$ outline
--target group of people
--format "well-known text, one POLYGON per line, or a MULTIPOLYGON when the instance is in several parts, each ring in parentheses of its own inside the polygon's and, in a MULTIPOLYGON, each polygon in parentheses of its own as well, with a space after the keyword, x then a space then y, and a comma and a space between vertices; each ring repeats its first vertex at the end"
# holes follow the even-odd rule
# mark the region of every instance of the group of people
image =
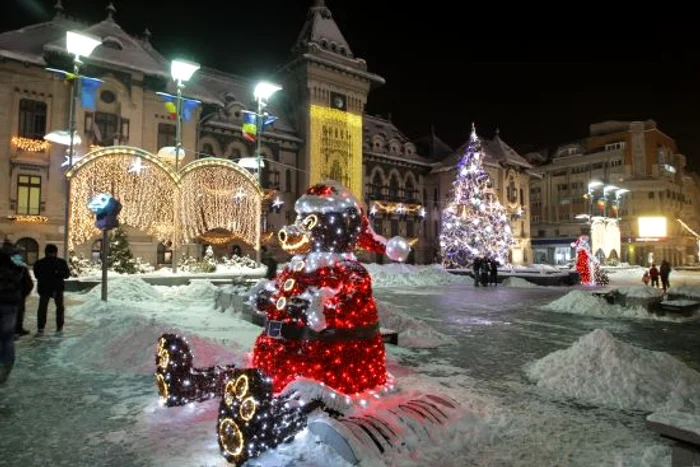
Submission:
MULTIPOLYGON (((20 253, 6 240, 0 249, 0 387, 6 382, 15 364, 15 353, 14 340, 30 332, 24 328, 26 299, 35 286, 28 267, 24 262, 20 253)), ((52 244, 48 244, 45 249, 45 257, 35 263, 33 267, 34 276, 36 280, 39 299, 37 318, 37 335, 43 334, 47 319, 48 302, 53 298, 56 306, 56 333, 62 332, 64 321, 64 280, 70 276, 67 261, 58 257, 58 248, 52 244)))
POLYGON ((497 284, 498 267, 499 263, 494 257, 478 257, 475 258, 472 266, 474 275, 474 285, 478 287, 480 285, 484 287, 490 285, 496 286, 497 284))
POLYGON ((646 285, 651 284, 652 287, 659 287, 659 281, 661 281, 661 286, 665 292, 670 286, 669 281, 669 277, 671 270, 670 264, 667 260, 663 260, 659 268, 656 267, 656 264, 652 264, 650 269, 645 271, 642 278, 642 282, 646 285))

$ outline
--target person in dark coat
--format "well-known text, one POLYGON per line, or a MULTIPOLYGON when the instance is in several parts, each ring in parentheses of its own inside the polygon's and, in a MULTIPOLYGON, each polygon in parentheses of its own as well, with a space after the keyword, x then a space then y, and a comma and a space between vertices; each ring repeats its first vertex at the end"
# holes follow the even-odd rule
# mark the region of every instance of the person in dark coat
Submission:
POLYGON ((19 267, 22 272, 22 299, 19 304, 17 313, 15 331, 16 338, 29 334, 30 332, 24 328, 24 319, 26 307, 26 299, 33 289, 34 284, 30 272, 19 251, 8 242, 3 244, 2 250, 11 255, 12 261, 19 267))
POLYGON ((669 281, 669 277, 671 270, 670 264, 667 260, 663 260, 660 267, 659 273, 663 290, 666 291, 670 286, 669 281))
POLYGON ((481 278, 481 270, 483 266, 482 258, 478 257, 477 256, 474 260, 473 264, 474 282, 474 286, 478 288, 481 278))
POLYGON ((53 297, 56 308, 56 331, 60 333, 62 331, 64 323, 64 291, 65 287, 64 280, 70 277, 69 268, 67 262, 63 259, 58 257, 58 248, 53 244, 48 244, 45 248, 45 257, 35 263, 33 268, 35 277, 37 281, 37 289, 39 296, 39 301, 37 321, 37 330, 38 334, 43 334, 46 323, 48 304, 53 297))
POLYGON ((261 257, 261 263, 267 267, 266 275, 266 279, 271 280, 276 276, 278 264, 274 257, 271 255, 266 246, 262 246, 261 249, 262 254, 261 257))
POLYGON ((490 278, 489 282, 493 284, 495 286, 497 285, 498 269, 498 261, 494 258, 496 257, 492 257, 489 262, 489 266, 490 278))
POLYGON ((11 257, 4 249, 0 249, 0 386, 5 384, 11 372, 15 362, 15 356, 14 335, 17 310, 22 299, 23 281, 23 271, 12 261, 11 257))

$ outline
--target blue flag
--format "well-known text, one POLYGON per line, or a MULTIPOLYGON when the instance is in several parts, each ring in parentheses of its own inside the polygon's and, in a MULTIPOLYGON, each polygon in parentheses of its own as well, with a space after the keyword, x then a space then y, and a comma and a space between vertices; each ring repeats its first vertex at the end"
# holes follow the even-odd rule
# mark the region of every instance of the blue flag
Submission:
POLYGON ((182 107, 182 113, 183 119, 186 123, 191 119, 194 112, 201 102, 191 99, 183 98, 182 107))
POLYGON ((97 107, 97 91, 102 81, 98 79, 87 77, 81 77, 81 106, 87 110, 95 111, 97 107))

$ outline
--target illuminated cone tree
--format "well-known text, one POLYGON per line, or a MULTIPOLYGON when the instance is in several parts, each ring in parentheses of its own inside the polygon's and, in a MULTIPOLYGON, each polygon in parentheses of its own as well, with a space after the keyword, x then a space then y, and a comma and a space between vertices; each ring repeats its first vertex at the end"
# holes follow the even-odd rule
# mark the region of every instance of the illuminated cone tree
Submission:
POLYGON ((473 125, 469 143, 465 153, 458 163, 456 170, 458 176, 453 184, 453 198, 442 214, 442 230, 440 236, 440 243, 443 265, 447 268, 465 268, 470 266, 476 257, 484 257, 495 258, 500 264, 506 264, 510 246, 514 243, 506 209, 502 206, 492 188, 488 175, 483 167, 483 159, 484 155, 480 141, 473 125))

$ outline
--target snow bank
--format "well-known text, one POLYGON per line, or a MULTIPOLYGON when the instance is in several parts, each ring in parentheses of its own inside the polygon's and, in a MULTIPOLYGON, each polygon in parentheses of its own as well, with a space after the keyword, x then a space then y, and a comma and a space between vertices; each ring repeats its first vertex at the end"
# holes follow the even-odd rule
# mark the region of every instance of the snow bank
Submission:
POLYGON ((647 286, 641 285, 633 286, 619 287, 614 290, 620 294, 630 298, 638 298, 642 299, 657 298, 662 297, 664 293, 663 289, 647 286))
MULTIPOLYGON (((159 301, 163 300, 163 295, 152 286, 138 277, 121 276, 108 280, 108 299, 111 301, 134 302, 138 302, 159 301)), ((101 295, 101 284, 96 286, 85 295, 89 299, 99 299, 101 295)))
POLYGON ((581 290, 573 290, 564 296, 540 308, 544 310, 556 312, 607 318, 623 318, 646 319, 677 322, 689 319, 650 313, 644 308, 640 306, 626 307, 618 305, 612 305, 608 303, 602 298, 581 290))
POLYGON ((60 348, 60 360, 80 366, 85 366, 101 370, 123 373, 150 374, 155 371, 155 354, 158 338, 164 333, 174 333, 186 337, 194 356, 195 366, 209 366, 215 364, 228 364, 237 359, 236 355, 230 350, 223 346, 188 332, 166 327, 161 323, 131 315, 119 316, 119 310, 113 305, 103 305, 101 310, 107 317, 78 337, 65 340, 67 344, 60 348))
POLYGON ((165 300, 188 302, 214 303, 215 298, 218 287, 206 280, 192 280, 188 285, 180 286, 153 286, 153 288, 160 292, 165 300))
POLYGON ((668 289, 668 294, 670 295, 681 296, 700 299, 700 286, 682 285, 680 286, 673 286, 668 289))
POLYGON ((398 343, 400 347, 417 348, 433 348, 450 344, 455 344, 456 340, 452 337, 439 332, 423 321, 412 317, 406 313, 402 312, 396 307, 387 303, 377 301, 377 306, 379 315, 380 325, 398 332, 398 343))
POLYGON ((455 275, 448 272, 440 265, 434 265, 420 266, 397 263, 382 265, 372 263, 364 265, 371 275, 373 283, 373 287, 395 287, 418 286, 428 286, 454 284, 472 284, 472 279, 466 276, 455 275))
POLYGON ((557 394, 591 404, 622 409, 650 411, 679 411, 700 413, 700 374, 667 353, 650 351, 624 343, 616 339, 606 330, 598 329, 582 337, 568 349, 556 351, 539 360, 525 366, 527 377, 537 382, 538 387, 545 388, 557 394))
POLYGON ((507 287, 522 288, 535 288, 539 287, 539 286, 530 282, 525 279, 517 277, 510 277, 505 279, 502 283, 502 285, 507 287))

